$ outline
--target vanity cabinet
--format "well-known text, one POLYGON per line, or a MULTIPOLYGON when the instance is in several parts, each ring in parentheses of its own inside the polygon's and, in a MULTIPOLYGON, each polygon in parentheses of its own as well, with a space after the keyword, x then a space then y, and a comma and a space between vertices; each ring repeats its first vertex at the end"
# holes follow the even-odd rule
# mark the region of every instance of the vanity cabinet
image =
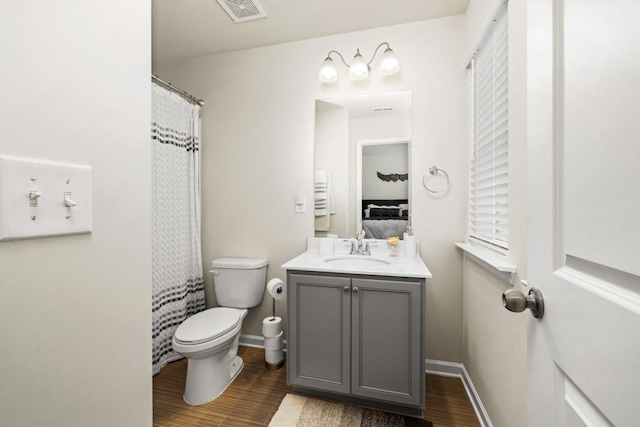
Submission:
POLYGON ((326 274, 288 271, 288 356, 288 382, 299 387, 395 405, 424 408, 424 364, 423 341, 424 309, 424 279, 337 274, 326 274))

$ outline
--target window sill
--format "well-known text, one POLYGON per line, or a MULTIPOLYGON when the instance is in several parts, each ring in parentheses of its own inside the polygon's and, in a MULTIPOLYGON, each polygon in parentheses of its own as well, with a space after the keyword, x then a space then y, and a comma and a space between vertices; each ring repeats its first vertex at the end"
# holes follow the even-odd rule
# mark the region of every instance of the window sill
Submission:
POLYGON ((516 266, 493 254, 488 251, 468 243, 455 243, 455 245, 464 251, 465 255, 469 257, 494 274, 511 284, 513 284, 514 276, 517 271, 516 266))

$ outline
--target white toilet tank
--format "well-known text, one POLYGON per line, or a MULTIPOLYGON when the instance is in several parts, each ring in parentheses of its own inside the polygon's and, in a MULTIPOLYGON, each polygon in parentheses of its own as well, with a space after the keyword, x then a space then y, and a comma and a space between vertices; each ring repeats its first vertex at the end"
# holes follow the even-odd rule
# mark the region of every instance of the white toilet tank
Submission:
POLYGON ((249 308, 260 304, 263 298, 266 285, 266 272, 268 263, 267 259, 234 258, 220 258, 212 261, 214 288, 217 301, 220 306, 238 308, 249 308))

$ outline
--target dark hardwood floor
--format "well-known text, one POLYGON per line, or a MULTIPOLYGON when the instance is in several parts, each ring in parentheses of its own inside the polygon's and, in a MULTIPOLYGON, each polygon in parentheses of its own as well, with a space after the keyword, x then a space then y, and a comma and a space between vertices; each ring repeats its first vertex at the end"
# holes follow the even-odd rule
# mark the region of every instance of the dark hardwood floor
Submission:
MULTIPOLYGON (((167 365, 153 378, 153 416, 154 426, 159 427, 267 426, 285 395, 292 390, 286 383, 286 367, 279 370, 269 370, 264 367, 264 350, 240 346, 239 353, 245 364, 243 371, 221 396, 213 402, 198 406, 187 405, 182 398, 185 380, 187 360, 185 359, 167 365)), ((480 426, 461 380, 452 378, 426 374, 426 398, 425 419, 433 422, 434 426, 480 426)))

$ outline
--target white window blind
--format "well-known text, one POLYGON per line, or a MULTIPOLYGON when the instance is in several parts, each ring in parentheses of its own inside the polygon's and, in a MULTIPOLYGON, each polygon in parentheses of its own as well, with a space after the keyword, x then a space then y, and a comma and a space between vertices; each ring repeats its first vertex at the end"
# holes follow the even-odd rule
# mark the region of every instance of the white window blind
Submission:
POLYGON ((509 197, 508 174, 508 27, 507 10, 504 6, 496 18, 471 61, 470 68, 471 84, 471 126, 470 205, 469 231, 470 243, 479 243, 500 250, 508 250, 508 207, 509 197))

